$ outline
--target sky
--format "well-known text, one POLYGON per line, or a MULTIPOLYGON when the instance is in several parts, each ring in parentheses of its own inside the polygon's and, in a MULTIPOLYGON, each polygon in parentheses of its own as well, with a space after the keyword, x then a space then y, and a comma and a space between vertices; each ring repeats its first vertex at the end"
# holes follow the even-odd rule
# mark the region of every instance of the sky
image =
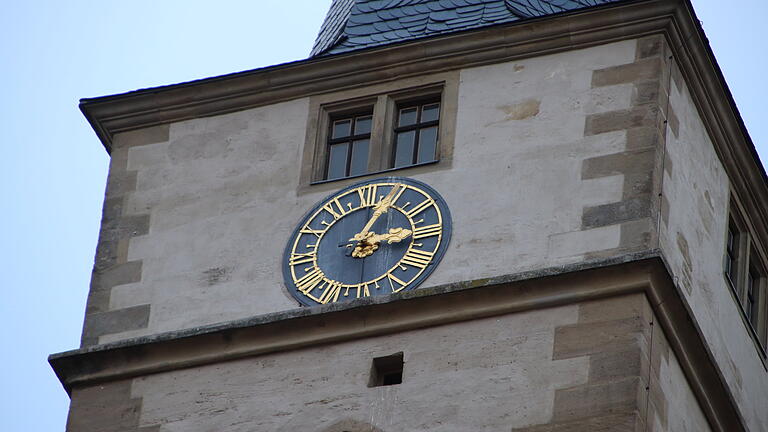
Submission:
MULTIPOLYGON (((79 99, 186 81, 272 65, 306 58, 331 0, 220 0, 216 2, 196 0, 68 1, 40 0, 6 1, 0 19, 0 195, 2 201, 0 255, 5 270, 0 273, 0 323, 3 336, 0 345, 0 379, 6 390, 0 393, 0 431, 64 431, 69 399, 47 362, 47 355, 78 348, 100 219, 109 158, 77 106, 79 99)), ((762 42, 768 39, 768 1, 742 0, 737 7, 723 7, 723 0, 692 0, 761 158, 768 161, 768 123, 764 118, 763 105, 768 98, 768 82, 762 74, 768 67, 768 51, 762 42)))

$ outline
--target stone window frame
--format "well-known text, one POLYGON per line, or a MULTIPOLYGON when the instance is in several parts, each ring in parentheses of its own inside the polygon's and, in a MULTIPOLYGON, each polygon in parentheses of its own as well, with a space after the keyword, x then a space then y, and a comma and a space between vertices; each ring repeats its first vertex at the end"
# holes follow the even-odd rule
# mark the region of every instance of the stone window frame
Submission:
POLYGON ((457 112, 459 77, 459 71, 451 71, 426 76, 404 79, 310 97, 306 136, 302 157, 298 194, 305 193, 330 183, 335 188, 341 187, 345 180, 356 179, 384 174, 396 171, 404 175, 450 168, 452 164, 457 112), (395 168, 391 168, 393 160, 394 132, 398 106, 405 101, 433 99, 440 101, 438 141, 435 161, 395 168), (327 159, 327 143, 331 119, 346 113, 361 112, 371 108, 373 115, 369 152, 368 173, 330 180, 324 178, 327 159))
POLYGON ((728 212, 728 223, 725 233, 725 244, 723 268, 723 276, 726 283, 729 287, 735 301, 738 305, 741 317, 758 351, 765 367, 768 368, 768 268, 765 250, 757 239, 748 219, 744 217, 745 213, 744 208, 732 194, 728 212), (758 274, 759 276, 756 280, 756 288, 758 292, 756 309, 758 316, 752 321, 747 310, 748 283, 750 274, 758 274), (734 272, 736 280, 732 280, 728 273, 728 262, 729 258, 728 245, 728 238, 731 232, 735 232, 735 236, 736 268, 734 272))

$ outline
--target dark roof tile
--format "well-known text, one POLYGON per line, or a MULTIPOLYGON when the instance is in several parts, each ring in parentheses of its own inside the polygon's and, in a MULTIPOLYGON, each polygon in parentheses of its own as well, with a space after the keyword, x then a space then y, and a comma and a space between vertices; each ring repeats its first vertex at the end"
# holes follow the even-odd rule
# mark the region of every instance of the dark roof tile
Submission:
POLYGON ((334 0, 310 56, 333 54, 452 32, 543 16, 616 2, 625 0, 334 0))

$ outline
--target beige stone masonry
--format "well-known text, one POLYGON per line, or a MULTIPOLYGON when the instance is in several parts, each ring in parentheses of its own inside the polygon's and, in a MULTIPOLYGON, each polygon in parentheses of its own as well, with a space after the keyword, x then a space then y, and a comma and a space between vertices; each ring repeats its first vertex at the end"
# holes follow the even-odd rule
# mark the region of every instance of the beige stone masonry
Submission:
POLYGON ((624 187, 621 201, 601 205, 585 207, 582 220, 583 230, 615 225, 621 226, 621 239, 618 247, 590 254, 591 259, 653 247, 657 242, 656 216, 660 207, 661 171, 666 134, 671 55, 663 34, 638 39, 635 62, 596 70, 592 74, 592 88, 624 84, 633 84, 631 108, 589 115, 585 121, 585 136, 621 131, 626 133, 626 146, 623 152, 583 160, 582 179, 587 180, 611 176, 622 175, 624 179, 624 187))
POLYGON ((142 400, 131 396, 132 380, 115 382, 77 390, 73 392, 66 432, 160 432, 160 426, 144 427, 139 427, 140 415, 142 407, 142 400))
POLYGON ((126 212, 125 205, 128 196, 137 189, 137 172, 128 169, 128 150, 133 147, 167 141, 169 137, 169 126, 159 126, 116 136, 111 157, 109 177, 103 209, 101 229, 92 276, 81 345, 85 347, 98 344, 101 336, 146 328, 149 322, 150 305, 141 305, 119 309, 110 309, 110 300, 113 287, 140 282, 142 273, 142 261, 128 261, 128 246, 131 239, 149 233, 149 214, 134 214, 126 212))
POLYGON ((587 431, 645 431, 645 411, 648 353, 651 342, 652 312, 644 296, 636 294, 581 304, 578 324, 557 327, 553 352, 553 360, 562 360, 588 356, 589 364, 588 381, 580 385, 556 390, 555 395, 552 421, 548 424, 512 430, 514 432, 587 431))
MULTIPOLYGON (((589 379, 582 385, 556 390, 553 417, 551 423, 512 430, 515 432, 643 431, 662 432, 682 429, 669 423, 670 403, 665 395, 669 392, 661 387, 672 379, 666 371, 671 361, 670 346, 644 295, 632 295, 581 304, 578 324, 557 327, 553 356, 554 360, 569 359, 585 356, 589 358, 589 379)), ((688 422, 693 429, 686 430, 703 432, 708 429, 707 425, 699 425, 685 414, 677 411, 676 422, 688 422)))

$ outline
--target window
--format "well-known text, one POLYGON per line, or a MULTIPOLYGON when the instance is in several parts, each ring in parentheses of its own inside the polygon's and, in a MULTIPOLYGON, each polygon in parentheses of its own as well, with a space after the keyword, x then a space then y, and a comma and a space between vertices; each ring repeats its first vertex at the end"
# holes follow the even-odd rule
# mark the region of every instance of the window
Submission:
POLYGON ((725 274, 731 286, 736 286, 737 282, 738 256, 738 251, 737 236, 738 230, 732 221, 728 227, 727 238, 725 264, 725 274))
POLYGON ((344 90, 310 97, 305 144, 302 156, 299 193, 309 192, 312 185, 393 171, 419 167, 423 170, 436 170, 450 168, 452 161, 458 94, 459 74, 455 71, 438 73, 428 77, 406 78, 359 88, 344 90))
POLYGON ((436 162, 438 158, 439 128, 441 105, 440 95, 434 95, 435 89, 429 97, 415 100, 411 98, 407 103, 400 102, 400 98, 397 94, 380 96, 381 101, 370 108, 350 114, 348 110, 339 113, 328 110, 327 148, 325 152, 324 172, 321 180, 328 181, 365 175, 371 173, 403 168, 436 162), (373 151, 372 134, 380 139, 379 146, 385 153, 373 151), (379 130, 373 131, 376 123, 384 125, 379 130))
POLYGON ((757 342, 765 358, 768 345, 768 296, 766 292, 768 286, 764 262, 758 252, 759 248, 749 229, 745 219, 741 217, 736 204, 732 202, 726 237, 726 244, 724 260, 724 275, 733 292, 743 314, 744 320, 754 338, 757 342))
POLYGON ((394 168, 398 168, 435 161, 438 138, 438 133, 440 106, 439 100, 422 103, 401 104, 398 108, 397 123, 394 129, 395 135, 393 148, 394 154, 392 158, 394 168))
POLYGON ((745 302, 745 310, 748 320, 755 330, 759 328, 759 312, 758 308, 759 304, 760 288, 761 275, 752 268, 751 267, 747 275, 745 302))
POLYGON ((330 129, 328 133, 328 146, 325 178, 329 180, 361 175, 367 173, 372 122, 372 114, 369 112, 356 115, 350 115, 334 119, 330 122, 330 129))

